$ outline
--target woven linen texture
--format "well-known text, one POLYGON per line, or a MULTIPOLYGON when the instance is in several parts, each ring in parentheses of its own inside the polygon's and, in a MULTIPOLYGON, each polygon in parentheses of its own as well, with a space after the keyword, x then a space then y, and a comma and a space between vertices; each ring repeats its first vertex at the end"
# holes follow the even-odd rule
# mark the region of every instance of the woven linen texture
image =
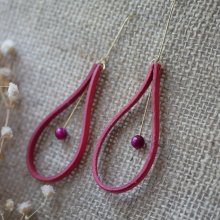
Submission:
MULTIPOLYGON (((120 194, 110 194, 100 189, 93 180, 91 172, 91 163, 92 153, 98 136, 107 123, 113 116, 131 97, 137 90, 145 77, 149 64, 157 55, 167 19, 171 1, 155 0, 106 1, 100 0, 64 0, 60 1, 50 0, 0 0, 0 41, 10 38, 16 42, 19 56, 16 73, 22 96, 22 100, 18 108, 11 114, 10 123, 16 137, 6 146, 5 161, 0 163, 0 205, 7 199, 12 197, 16 203, 31 200, 35 209, 43 198, 39 189, 42 184, 32 178, 28 173, 25 162, 26 146, 32 132, 41 119, 76 89, 88 72, 91 65, 106 52, 121 23, 127 15, 134 12, 138 14, 126 27, 110 56, 106 70, 101 76, 96 93, 92 117, 90 137, 82 162, 68 177, 55 184, 56 198, 38 214, 36 219, 82 220, 99 219, 112 220, 173 219, 218 220, 220 216, 220 104, 220 0, 189 0, 177 2, 170 24, 161 62, 163 69, 160 103, 161 109, 160 140, 157 158, 150 173, 138 187, 126 193, 120 194)), ((124 183, 133 177, 143 164, 150 143, 151 133, 151 114, 149 109, 143 132, 148 144, 147 149, 136 151, 130 145, 130 138, 138 132, 146 100, 146 94, 138 103, 114 128, 103 146, 99 167, 102 178, 106 183, 116 185, 124 183)), ((39 141, 36 153, 36 166, 45 175, 53 174, 62 169, 70 161, 79 141, 82 116, 82 102, 70 124, 69 131, 72 137, 64 142, 58 142, 53 136, 54 126, 62 124, 73 106, 52 122, 39 141)), ((0 115, 0 123, 3 124, 5 112, 1 102, 0 115)))

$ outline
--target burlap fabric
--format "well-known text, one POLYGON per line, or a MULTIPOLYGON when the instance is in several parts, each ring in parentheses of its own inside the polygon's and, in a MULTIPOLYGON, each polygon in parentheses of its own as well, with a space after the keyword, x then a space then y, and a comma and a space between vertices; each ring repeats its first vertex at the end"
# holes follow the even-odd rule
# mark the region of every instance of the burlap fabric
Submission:
MULTIPOLYGON (((19 55, 17 70, 17 81, 21 89, 22 101, 16 111, 11 115, 10 124, 14 128, 15 139, 6 146, 6 159, 0 166, 0 201, 2 205, 7 198, 13 198, 17 203, 31 199, 35 209, 43 198, 39 189, 42 184, 32 178, 27 171, 25 161, 26 145, 34 128, 46 114, 76 89, 87 73, 92 64, 105 53, 117 31, 119 26, 128 14, 134 12, 138 14, 127 26, 110 56, 106 71, 101 77, 95 99, 91 125, 91 132, 86 152, 80 165, 71 175, 54 185, 57 193, 55 199, 38 214, 36 219, 63 219, 67 220, 78 219, 118 219, 122 220, 129 219, 179 219, 219 220, 220 216, 220 143, 219 127, 220 121, 219 103, 220 65, 220 0, 198 1, 194 0, 178 1, 171 22, 162 58, 163 72, 161 86, 161 126, 159 150, 155 164, 150 173, 138 187, 121 195, 107 193, 97 187, 91 175, 91 158, 95 143, 102 129, 112 117, 130 98, 138 89, 146 74, 150 62, 157 55, 171 2, 159 0, 104 1, 100 0, 90 1, 79 0, 75 1, 67 0, 60 1, 50 0, 0 0, 0 41, 10 38, 16 42, 19 55)), ((120 122, 112 131, 105 143, 99 166, 103 180, 107 183, 117 185, 125 182, 132 178, 142 165, 148 149, 137 151, 131 148, 129 141, 131 136, 139 132, 146 95, 120 122)), ((71 138, 63 143, 55 139, 53 133, 54 126, 63 123, 73 106, 60 117, 53 121, 39 142, 36 154, 36 163, 39 170, 46 175, 60 171, 70 160, 79 141, 82 103, 70 124, 71 138)), ((149 146, 150 138, 150 110, 144 128, 144 134, 149 146)), ((4 119, 4 109, 1 104, 1 125, 4 119)))

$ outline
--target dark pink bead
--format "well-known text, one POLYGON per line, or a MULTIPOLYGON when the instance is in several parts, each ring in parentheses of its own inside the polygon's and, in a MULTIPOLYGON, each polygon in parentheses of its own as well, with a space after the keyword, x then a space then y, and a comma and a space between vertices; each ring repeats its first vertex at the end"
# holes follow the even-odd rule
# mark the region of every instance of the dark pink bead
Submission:
POLYGON ((140 135, 136 135, 134 136, 133 136, 131 140, 131 144, 134 148, 138 149, 144 147, 145 143, 145 142, 144 138, 140 135))
POLYGON ((65 139, 67 136, 67 132, 66 128, 61 127, 57 127, 59 128, 56 128, 55 133, 56 138, 60 140, 65 139))

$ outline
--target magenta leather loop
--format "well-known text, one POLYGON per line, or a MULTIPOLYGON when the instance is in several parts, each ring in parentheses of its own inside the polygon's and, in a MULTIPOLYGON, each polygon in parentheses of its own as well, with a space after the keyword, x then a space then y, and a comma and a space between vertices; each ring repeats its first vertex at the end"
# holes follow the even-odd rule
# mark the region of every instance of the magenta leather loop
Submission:
POLYGON ((42 120, 33 133, 28 144, 27 149, 26 159, 27 167, 31 175, 35 178, 41 181, 46 182, 54 182, 63 178, 69 174, 79 163, 81 159, 86 148, 87 141, 88 141, 90 122, 92 107, 93 102, 97 84, 100 74, 103 69, 101 64, 94 64, 85 79, 72 95, 71 95, 61 104, 50 113, 42 120), (50 176, 43 176, 38 172, 34 163, 34 153, 37 142, 39 138, 43 131, 52 120, 74 102, 84 91, 88 86, 88 89, 84 106, 84 112, 82 124, 82 129, 79 146, 78 146, 73 158, 69 164, 60 172, 54 175, 50 176))
MULTIPOLYGON (((131 189, 136 186, 142 181, 149 171, 154 161, 156 154, 158 146, 159 132, 159 101, 160 79, 160 63, 154 63, 150 65, 148 73, 143 83, 140 88, 137 92, 127 104, 118 112, 104 129, 97 141, 94 151, 92 161, 92 168, 93 176, 97 184, 103 189, 110 192, 114 193, 118 193, 125 192, 131 189), (132 180, 125 184, 120 186, 113 186, 104 184, 100 178, 98 172, 98 159, 102 145, 106 137, 110 131, 120 118, 134 106, 146 91, 150 84, 152 84, 151 96, 152 108, 152 124, 151 145, 144 164, 140 170, 132 180)), ((130 140, 124 140, 129 141, 130 140)))

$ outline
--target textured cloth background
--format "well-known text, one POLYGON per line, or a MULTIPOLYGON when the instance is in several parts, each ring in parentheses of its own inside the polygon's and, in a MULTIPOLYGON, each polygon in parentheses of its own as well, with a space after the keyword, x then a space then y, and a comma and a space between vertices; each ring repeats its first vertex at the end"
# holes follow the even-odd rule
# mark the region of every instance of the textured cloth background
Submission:
MULTIPOLYGON (((159 150, 153 168, 150 173, 138 187, 124 194, 110 194, 100 189, 93 180, 91 172, 91 158, 96 140, 105 125, 112 117, 130 98, 138 89, 146 74, 149 62, 157 55, 169 10, 172 1, 154 0, 107 1, 97 0, 58 1, 52 0, 0 0, 0 41, 10 38, 16 42, 19 55, 17 71, 17 82, 21 88, 22 102, 9 119, 15 134, 15 139, 6 146, 6 160, 0 163, 0 205, 8 198, 13 198, 17 204, 30 199, 35 207, 43 200, 40 190, 41 183, 32 178, 27 171, 25 161, 26 145, 33 130, 43 117, 74 91, 84 78, 92 64, 106 52, 119 27, 127 15, 135 11, 138 15, 126 27, 111 55, 105 72, 101 77, 95 99, 90 136, 86 152, 80 165, 68 177, 54 185, 57 192, 56 198, 37 215, 36 219, 58 219, 62 220, 83 219, 136 219, 183 219, 216 220, 220 219, 220 114, 219 110, 220 94, 220 0, 194 0, 178 1, 171 22, 162 58, 163 73, 161 85, 161 126, 159 150)), ((134 176, 143 163, 147 150, 136 151, 130 147, 130 137, 139 131, 141 119, 144 109, 145 97, 124 117, 112 131, 105 143, 101 157, 99 169, 105 182, 114 185, 124 183, 134 176)), ((79 140, 82 102, 68 128, 72 136, 65 143, 56 141, 53 134, 54 127, 64 122, 73 106, 60 117, 53 121, 39 142, 36 154, 36 163, 39 170, 46 175, 53 174, 62 169, 71 159, 79 140)), ((150 142, 150 109, 144 128, 144 135, 148 143, 150 142)), ((0 116, 0 124, 4 123, 5 111, 1 103, 0 116)))

